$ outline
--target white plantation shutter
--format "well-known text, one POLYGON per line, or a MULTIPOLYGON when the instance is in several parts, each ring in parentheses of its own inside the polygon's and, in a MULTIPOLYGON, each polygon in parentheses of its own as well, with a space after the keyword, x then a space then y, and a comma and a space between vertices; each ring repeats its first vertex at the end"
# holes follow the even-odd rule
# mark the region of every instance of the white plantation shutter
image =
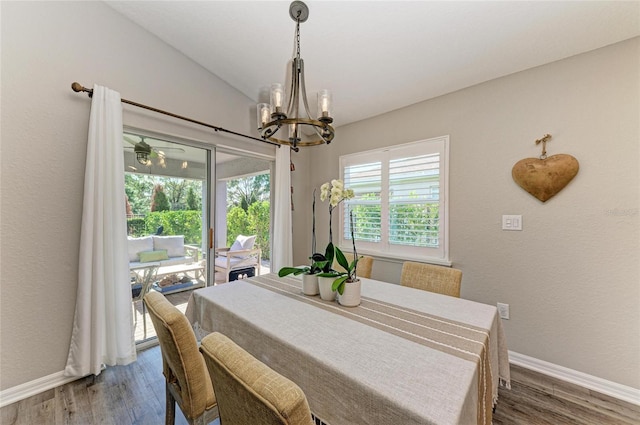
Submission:
POLYGON ((343 221, 346 225, 342 226, 343 232, 343 237, 346 241, 351 239, 349 224, 349 211, 353 210, 358 221, 354 224, 356 228, 356 240, 371 242, 381 242, 381 226, 380 207, 382 184, 382 164, 379 160, 378 162, 367 163, 345 168, 343 180, 346 187, 354 190, 355 196, 345 204, 349 207, 343 209, 343 221))
POLYGON ((446 203, 448 172, 448 136, 340 157, 340 166, 345 187, 354 190, 355 198, 343 202, 341 220, 340 246, 348 248, 351 244, 351 229, 349 223, 349 212, 354 212, 354 232, 358 251, 382 256, 444 263, 448 263, 448 207, 446 203))

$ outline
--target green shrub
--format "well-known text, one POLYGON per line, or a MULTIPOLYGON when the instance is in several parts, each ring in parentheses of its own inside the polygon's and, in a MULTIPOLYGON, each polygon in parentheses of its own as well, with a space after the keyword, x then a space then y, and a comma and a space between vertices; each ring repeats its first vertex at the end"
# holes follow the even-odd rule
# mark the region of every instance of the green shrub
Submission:
POLYGON ((256 244, 262 249, 262 258, 270 259, 269 227, 270 221, 270 203, 267 201, 259 201, 251 204, 248 209, 248 220, 250 232, 257 235, 256 240, 256 244))
POLYGON ((227 214, 227 246, 231 246, 237 236, 241 234, 246 235, 252 234, 250 232, 248 219, 247 214, 244 209, 238 206, 235 206, 230 209, 227 214))
POLYGON ((127 235, 136 237, 143 236, 147 233, 146 232, 145 218, 127 218, 127 235))
POLYGON ((202 241, 202 215, 200 211, 189 211, 181 210, 179 211, 173 211, 151 212, 145 218, 147 234, 155 234, 159 226, 163 226, 163 230, 162 235, 184 235, 185 244, 200 246, 202 241))

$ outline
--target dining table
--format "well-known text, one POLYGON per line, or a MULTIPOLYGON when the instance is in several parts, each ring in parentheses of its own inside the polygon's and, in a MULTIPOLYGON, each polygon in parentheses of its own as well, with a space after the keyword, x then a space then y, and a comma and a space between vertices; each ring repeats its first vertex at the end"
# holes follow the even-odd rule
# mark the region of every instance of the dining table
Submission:
POLYGON ((279 277, 275 272, 263 275, 196 290, 190 296, 185 313, 199 338, 211 332, 221 332, 271 368, 295 382, 304 391, 316 420, 329 425, 410 425, 414 424, 491 425, 493 409, 497 402, 499 385, 509 388, 510 378, 507 345, 496 306, 361 277, 361 304, 355 307, 345 307, 334 301, 325 301, 318 297, 302 294, 300 276, 279 277))

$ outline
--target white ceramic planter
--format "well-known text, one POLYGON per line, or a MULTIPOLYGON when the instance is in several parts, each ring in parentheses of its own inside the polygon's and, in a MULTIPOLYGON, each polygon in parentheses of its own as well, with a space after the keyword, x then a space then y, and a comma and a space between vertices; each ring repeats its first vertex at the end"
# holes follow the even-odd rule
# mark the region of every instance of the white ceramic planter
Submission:
POLYGON ((354 307, 359 305, 361 301, 361 280, 359 279, 355 282, 345 282, 344 291, 342 295, 338 294, 338 302, 342 305, 348 307, 354 307))
POLYGON ((314 275, 308 274, 302 274, 302 290, 303 294, 312 296, 318 294, 319 292, 318 279, 317 275, 313 274, 314 275))
POLYGON ((318 277, 318 283, 320 295, 321 299, 328 301, 335 300, 336 292, 331 289, 333 283, 336 278, 334 277, 318 277))

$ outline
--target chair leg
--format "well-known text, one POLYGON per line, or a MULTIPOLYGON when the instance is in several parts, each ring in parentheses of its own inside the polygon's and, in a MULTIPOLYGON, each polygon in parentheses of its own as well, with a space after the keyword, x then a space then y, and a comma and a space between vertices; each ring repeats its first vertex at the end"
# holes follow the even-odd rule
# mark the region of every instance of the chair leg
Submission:
POLYGON ((165 425, 175 425, 175 412, 176 402, 169 388, 170 383, 166 382, 165 390, 166 392, 166 408, 165 425))
POLYGON ((146 306, 144 300, 142 302, 142 311, 143 325, 144 337, 146 340, 147 336, 146 317, 146 306))

